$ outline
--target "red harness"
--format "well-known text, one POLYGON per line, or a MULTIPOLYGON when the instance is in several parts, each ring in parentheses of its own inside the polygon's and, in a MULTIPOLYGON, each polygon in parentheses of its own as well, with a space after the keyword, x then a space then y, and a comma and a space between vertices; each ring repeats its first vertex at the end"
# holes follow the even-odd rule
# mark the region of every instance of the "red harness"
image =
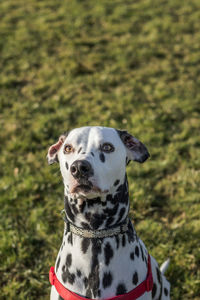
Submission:
MULTIPOLYGON (((151 259, 149 254, 148 256, 148 271, 146 279, 144 281, 131 291, 127 293, 113 297, 106 299, 109 300, 134 300, 138 298, 144 294, 145 292, 149 292, 152 290, 153 286, 153 281, 151 265, 151 259)), ((52 286, 53 284, 61 297, 65 300, 93 300, 91 299, 85 298, 75 293, 70 291, 62 285, 60 281, 58 279, 54 271, 54 267, 50 268, 49 276, 49 280, 52 286)))

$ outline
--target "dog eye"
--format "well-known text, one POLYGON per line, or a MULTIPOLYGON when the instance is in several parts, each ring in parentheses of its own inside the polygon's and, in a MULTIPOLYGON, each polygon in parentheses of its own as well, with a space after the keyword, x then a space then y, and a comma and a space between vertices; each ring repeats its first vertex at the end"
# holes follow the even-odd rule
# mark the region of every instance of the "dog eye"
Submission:
POLYGON ((66 146, 65 144, 64 151, 64 152, 68 154, 72 152, 73 150, 73 149, 72 145, 68 144, 66 146))
POLYGON ((108 143, 104 143, 101 147, 101 150, 105 152, 109 153, 114 151, 114 146, 112 144, 108 143))

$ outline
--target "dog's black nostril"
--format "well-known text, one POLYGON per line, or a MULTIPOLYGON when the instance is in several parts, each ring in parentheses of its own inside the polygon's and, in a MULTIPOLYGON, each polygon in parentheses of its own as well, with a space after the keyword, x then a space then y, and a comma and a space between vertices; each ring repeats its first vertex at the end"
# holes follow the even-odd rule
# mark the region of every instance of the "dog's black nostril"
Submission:
POLYGON ((71 166, 71 168, 70 169, 72 174, 75 174, 77 172, 77 168, 75 166, 71 166))
POLYGON ((90 170, 89 169, 87 166, 81 165, 80 168, 81 173, 86 173, 90 170))
POLYGON ((88 178, 89 177, 93 175, 93 172, 91 164, 88 161, 84 160, 77 160, 71 165, 70 169, 71 173, 75 178, 86 177, 88 178))

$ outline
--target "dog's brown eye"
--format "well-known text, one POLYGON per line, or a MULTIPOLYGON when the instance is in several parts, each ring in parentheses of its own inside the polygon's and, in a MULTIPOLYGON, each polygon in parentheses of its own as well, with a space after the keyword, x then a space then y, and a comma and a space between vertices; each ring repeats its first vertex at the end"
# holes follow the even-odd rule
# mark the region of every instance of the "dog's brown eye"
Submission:
POLYGON ((65 144, 64 151, 66 153, 70 153, 74 150, 73 149, 72 145, 67 144, 66 146, 65 144))
POLYGON ((112 144, 108 143, 104 143, 101 148, 102 151, 109 153, 114 151, 114 146, 112 144))

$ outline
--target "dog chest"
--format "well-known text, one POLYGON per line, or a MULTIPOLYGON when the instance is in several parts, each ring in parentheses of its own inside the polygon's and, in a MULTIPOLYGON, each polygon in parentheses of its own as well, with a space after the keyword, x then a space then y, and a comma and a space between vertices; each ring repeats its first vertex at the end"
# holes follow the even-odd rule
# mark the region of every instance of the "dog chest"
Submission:
POLYGON ((62 282, 65 287, 72 291, 81 295, 85 295, 90 298, 108 298, 116 295, 125 293, 131 290, 137 285, 145 279, 146 273, 147 251, 142 248, 138 240, 130 240, 128 234, 122 234, 117 236, 101 239, 91 239, 79 237, 69 232, 64 236, 60 250, 58 254, 55 267, 58 279, 62 282), (142 272, 138 270, 140 270, 145 270, 142 272))

